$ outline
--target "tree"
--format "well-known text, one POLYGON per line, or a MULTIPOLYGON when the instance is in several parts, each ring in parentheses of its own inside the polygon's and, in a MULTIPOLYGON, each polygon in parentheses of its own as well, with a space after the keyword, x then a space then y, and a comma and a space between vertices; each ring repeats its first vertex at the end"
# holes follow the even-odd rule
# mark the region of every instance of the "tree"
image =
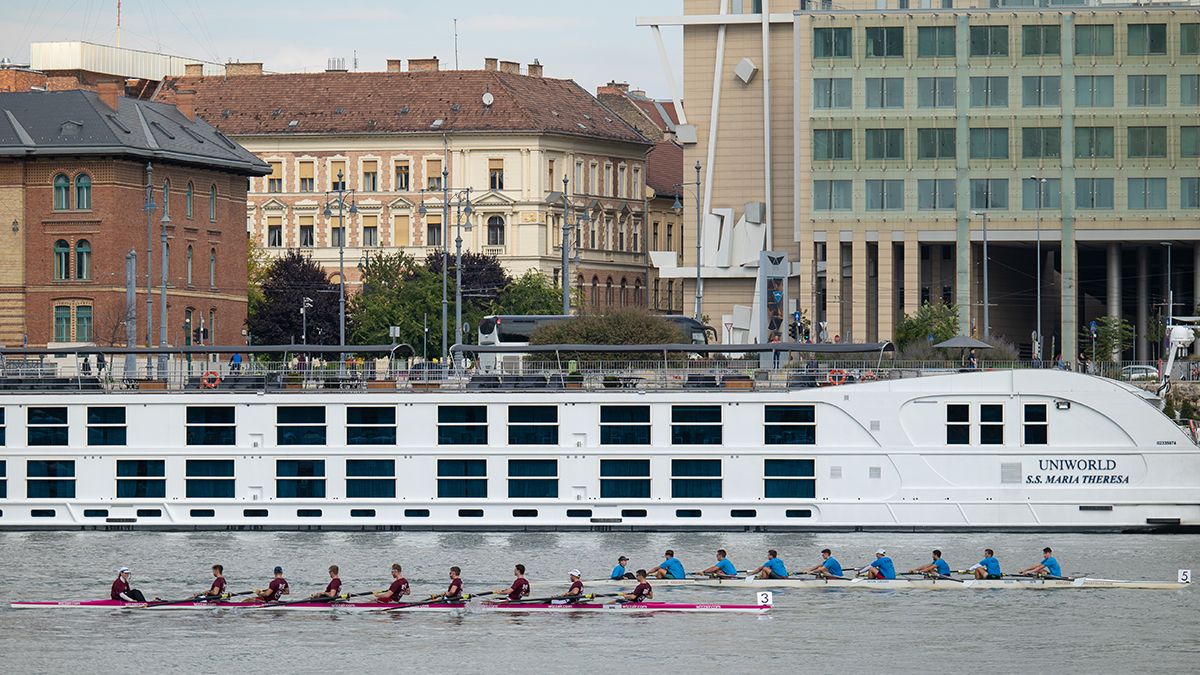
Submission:
POLYGON ((411 345, 417 354, 440 354, 440 328, 441 292, 440 275, 433 274, 427 267, 402 252, 372 256, 359 265, 363 283, 363 290, 350 299, 348 313, 351 317, 353 341, 358 344, 385 344, 393 340, 388 333, 391 326, 399 327, 400 335, 395 341, 411 345), (424 329, 427 317, 431 330, 426 334, 424 329))
POLYGON ((562 292, 548 277, 536 270, 530 269, 525 274, 509 283, 502 292, 493 313, 498 314, 531 315, 560 313, 562 306, 562 292))
POLYGON ((247 324, 261 311, 265 303, 265 298, 263 290, 272 261, 270 254, 257 244, 254 238, 248 236, 247 241, 247 297, 248 301, 247 310, 248 315, 247 324))
MULTIPOLYGON (((468 311, 466 307, 477 309, 484 308, 496 302, 503 291, 512 280, 496 257, 468 251, 463 251, 462 256, 462 291, 464 302, 464 315, 468 311)), ((440 278, 443 259, 440 250, 426 256, 425 266, 429 271, 440 278)), ((455 256, 452 252, 448 259, 448 293, 453 296, 456 277, 455 256)))
MULTIPOLYGON (((1129 322, 1106 315, 1095 318, 1097 326, 1094 355, 1094 360, 1100 362, 1113 362, 1119 359, 1121 353, 1133 346, 1135 334, 1133 325, 1129 322)), ((1080 330, 1080 345, 1091 345, 1092 336, 1089 325, 1080 330)))
MULTIPOLYGON (((545 325, 535 330, 530 340, 531 344, 573 344, 618 345, 681 343, 689 341, 680 327, 657 315, 639 309, 618 309, 605 314, 588 314, 569 320, 545 325)), ((662 359, 661 353, 580 353, 562 353, 563 358, 574 358, 590 360, 627 361, 631 360, 662 359)))
POLYGON ((307 344, 339 344, 339 328, 338 287, 331 283, 322 268, 309 258, 296 251, 292 251, 272 261, 266 271, 262 285, 263 298, 260 307, 246 322, 254 344, 277 345, 302 342, 302 317, 300 313, 304 298, 310 298, 312 305, 307 314, 307 344))
POLYGON ((894 341, 898 349, 902 350, 908 345, 918 341, 927 340, 932 336, 932 342, 937 343, 958 335, 958 307, 954 305, 924 303, 914 314, 906 315, 896 328, 894 334, 894 341))

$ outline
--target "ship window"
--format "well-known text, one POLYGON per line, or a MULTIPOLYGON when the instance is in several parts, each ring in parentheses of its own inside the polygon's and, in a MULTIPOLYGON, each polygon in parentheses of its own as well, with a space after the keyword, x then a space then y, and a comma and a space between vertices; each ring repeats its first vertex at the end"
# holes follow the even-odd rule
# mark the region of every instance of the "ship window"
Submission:
POLYGON ((479 518, 483 517, 484 513, 483 509, 458 509, 458 516, 464 518, 479 518))
POLYGON ((769 499, 782 498, 815 498, 815 461, 811 459, 766 459, 764 465, 764 497, 769 499))
POLYGON ((189 516, 193 518, 210 518, 215 517, 215 509, 191 509, 189 512, 189 516))
POLYGON ((6 443, 5 409, 2 407, 0 407, 0 447, 3 447, 6 443))
POLYGON ((235 497, 234 460, 230 459, 187 459, 186 464, 186 498, 231 498, 235 497))
POLYGON ((56 509, 31 509, 31 517, 38 518, 52 518, 56 516, 56 509))
POLYGON ((322 509, 298 509, 297 512, 297 517, 304 518, 318 518, 322 516, 322 509))
POLYGON ((277 444, 282 446, 287 445, 326 445, 325 408, 322 406, 290 406, 277 408, 277 444))
POLYGON ((815 445, 815 413, 813 405, 767 405, 765 409, 764 443, 768 445, 815 445))
POLYGON ((756 509, 735 509, 730 511, 730 518, 756 518, 757 514, 756 509))
POLYGON ((591 518, 594 512, 590 509, 568 509, 566 513, 567 517, 572 518, 591 518))
POLYGON ((6 460, 0 460, 0 499, 7 499, 6 463, 6 460))
POLYGON ((162 509, 136 509, 136 516, 140 518, 144 517, 148 518, 153 517, 162 517, 162 509))
POLYGON ((508 411, 508 445, 558 445, 557 407, 553 405, 546 406, 509 406, 508 411))
POLYGON ((600 484, 601 498, 625 498, 646 499, 650 498, 650 463, 648 459, 602 459, 600 463, 600 471, 601 479, 600 484))
POLYGON ((82 515, 86 518, 107 518, 109 514, 109 509, 85 509, 82 515))
POLYGON ((719 405, 674 405, 672 409, 672 445, 720 445, 722 441, 721 410, 719 405))
POLYGON ((621 512, 621 518, 643 518, 647 516, 647 510, 643 509, 623 509, 621 512))
POLYGON ((376 517, 376 509, 351 509, 350 514, 352 518, 371 518, 376 517))
POLYGON ((126 423, 126 409, 122 407, 87 407, 87 442, 89 446, 121 446, 126 445, 127 438, 126 423))
POLYGON ((812 518, 812 511, 809 509, 789 509, 785 511, 785 517, 790 518, 812 518))
POLYGON ((949 404, 946 410, 946 441, 948 445, 964 445, 969 444, 970 438, 969 410, 970 406, 966 404, 949 404))
POLYGON ((511 514, 515 518, 534 518, 538 517, 538 509, 514 509, 511 514))
POLYGON ((117 498, 165 498, 165 460, 117 460, 117 498))
MULTIPOLYGON (((276 460, 276 497, 281 498, 324 498, 326 494, 325 485, 325 460, 276 460)), ((323 413, 324 408, 318 408, 323 413)))
POLYGON ((430 511, 427 509, 405 509, 404 513, 404 517, 409 518, 426 518, 430 516, 430 511))
POLYGON ((437 463, 437 498, 487 498, 487 463, 485 459, 439 459, 437 463))
POLYGON ((703 515, 700 509, 677 509, 674 515, 678 518, 699 518, 703 515))
POLYGON ((243 517, 248 518, 264 518, 268 517, 268 509, 243 509, 243 517))
POLYGON ((1024 409, 1024 445, 1046 445, 1048 441, 1048 421, 1046 404, 1025 404, 1024 409))
POLYGON ((486 445, 488 441, 487 412, 486 406, 479 405, 471 406, 438 406, 438 445, 486 445))
MULTIPOLYGON (((347 459, 346 464, 346 476, 347 498, 395 498, 396 494, 395 471, 395 460, 389 459, 347 459)), ((394 409, 387 409, 393 413, 394 409)))
POLYGON ((1003 404, 980 404, 980 444, 985 445, 1003 445, 1004 441, 1003 410, 1003 404))
POLYGON ((68 445, 68 413, 66 407, 30 407, 28 411, 28 445, 37 446, 68 445))
POLYGON ((235 445, 235 415, 233 406, 188 406, 186 413, 186 445, 235 445))
POLYGON ((347 445, 396 445, 396 412, 394 407, 351 407, 347 408, 347 445))
POLYGON ((717 459, 672 459, 672 498, 718 498, 722 497, 721 460, 717 459))
POLYGON ((27 498, 75 498, 75 462, 71 460, 27 460, 26 477, 27 498))
POLYGON ((602 405, 600 412, 600 445, 649 445, 651 440, 650 407, 645 405, 602 405))
POLYGON ((558 474, 557 459, 509 459, 508 464, 508 498, 558 498, 558 474))

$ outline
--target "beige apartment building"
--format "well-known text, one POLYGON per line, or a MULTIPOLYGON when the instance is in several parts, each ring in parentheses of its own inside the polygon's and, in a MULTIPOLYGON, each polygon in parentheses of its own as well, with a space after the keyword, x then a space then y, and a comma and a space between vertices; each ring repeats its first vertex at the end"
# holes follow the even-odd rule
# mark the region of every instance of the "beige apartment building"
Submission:
MULTIPOLYGON (((734 341, 755 341, 755 270, 760 249, 784 251, 793 262, 789 294, 826 340, 869 341, 891 338, 896 322, 926 301, 957 304, 963 333, 1002 335, 1031 355, 1040 324, 1043 356, 1078 354, 1080 331, 1100 315, 1120 316, 1136 325, 1138 358, 1151 355, 1147 329, 1155 312, 1191 315, 1200 296, 1200 13, 1195 5, 1082 1, 1053 3, 945 0, 816 1, 687 0, 684 16, 638 18, 656 34, 660 26, 684 26, 684 76, 679 138, 684 141, 686 167, 699 160, 704 167, 701 285, 704 314, 736 325, 734 341)), ((685 247, 679 266, 660 266, 659 277, 694 285, 696 254, 685 247)))

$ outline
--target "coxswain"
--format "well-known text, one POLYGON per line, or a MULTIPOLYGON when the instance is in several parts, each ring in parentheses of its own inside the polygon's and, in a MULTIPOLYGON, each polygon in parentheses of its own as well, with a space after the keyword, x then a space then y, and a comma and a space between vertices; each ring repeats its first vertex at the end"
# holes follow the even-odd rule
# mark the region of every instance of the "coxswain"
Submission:
POLYGON ((510 602, 518 601, 529 595, 530 591, 530 586, 529 582, 525 577, 526 567, 522 564, 516 564, 513 571, 515 578, 508 588, 494 591, 495 594, 506 596, 506 600, 510 602))
POLYGON ((893 561, 887 555, 885 550, 881 548, 875 552, 876 559, 859 570, 859 574, 866 573, 869 579, 895 579, 896 575, 893 561))
POLYGON ((1000 579, 1003 577, 1000 565, 991 548, 984 549, 985 557, 967 570, 972 573, 976 579, 1000 579))
POLYGON ((941 577, 948 577, 951 573, 951 569, 947 562, 942 559, 942 554, 941 550, 936 549, 932 551, 932 561, 926 565, 920 566, 910 570, 909 574, 924 574, 928 576, 941 577))
POLYGON ((648 599, 653 599, 653 592, 651 584, 647 580, 648 572, 643 569, 639 569, 636 573, 635 577, 638 583, 632 592, 619 594, 618 600, 622 602, 628 602, 641 603, 648 599))
POLYGON ((273 576, 266 589, 255 589, 254 594, 247 602, 252 602, 265 603, 278 601, 284 595, 288 595, 290 591, 289 585, 283 575, 283 568, 277 565, 273 571, 273 576))
POLYGON ((461 577, 461 569, 457 566, 452 566, 449 571, 450 583, 446 591, 442 593, 431 596, 431 600, 440 598, 446 602, 453 603, 458 603, 463 601, 463 583, 461 577))
POLYGON ((131 574, 129 567, 121 567, 118 572, 118 576, 114 581, 111 588, 111 600, 118 601, 143 603, 148 602, 141 591, 131 587, 129 581, 131 574))
POLYGON ((764 563, 748 575, 762 579, 785 579, 789 576, 783 561, 779 559, 776 550, 772 549, 767 552, 768 558, 764 563))
POLYGON ((737 572, 736 567, 727 558, 727 553, 725 549, 718 549, 716 552, 716 563, 708 568, 702 570, 701 574, 709 576, 722 577, 737 577, 737 572))
POLYGON ((828 577, 843 578, 843 570, 838 560, 832 556, 831 550, 827 548, 820 551, 824 562, 804 570, 804 573, 812 574, 818 577, 828 577))
POLYGON ((567 591, 557 597, 558 602, 553 603, 555 604, 574 603, 581 599, 583 595, 583 583, 581 580, 581 572, 577 569, 572 569, 569 573, 571 584, 567 591))
POLYGON ((226 586, 226 581, 223 575, 223 566, 219 564, 214 564, 211 568, 213 579, 209 589, 206 591, 198 594, 193 598, 200 601, 214 600, 218 600, 225 594, 226 586))
POLYGON ((310 595, 310 598, 319 601, 333 601, 339 596, 342 583, 339 574, 339 567, 336 565, 331 565, 328 569, 330 579, 325 590, 321 592, 310 595))
POLYGON ((616 580, 627 579, 631 580, 635 577, 633 574, 626 571, 626 563, 630 560, 625 556, 623 555, 618 558, 617 564, 611 572, 610 579, 616 580))
POLYGON ((410 588, 407 579, 402 576, 402 566, 395 562, 391 567, 391 574, 393 581, 387 590, 373 593, 375 601, 385 603, 400 603, 403 596, 410 594, 410 588))
POLYGON ((671 549, 667 549, 664 555, 664 561, 652 569, 647 572, 659 579, 686 579, 686 574, 683 566, 674 556, 674 551, 671 549))
POLYGON ((1058 577, 1063 577, 1061 566, 1053 555, 1051 547, 1045 547, 1042 552, 1043 554, 1043 560, 1036 564, 1020 571, 1020 574, 1041 576, 1058 577))

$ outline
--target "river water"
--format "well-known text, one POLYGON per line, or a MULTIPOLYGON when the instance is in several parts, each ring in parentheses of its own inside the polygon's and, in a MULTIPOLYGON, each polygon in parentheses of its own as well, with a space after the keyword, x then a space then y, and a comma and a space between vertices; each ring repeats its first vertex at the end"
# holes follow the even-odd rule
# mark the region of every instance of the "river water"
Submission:
MULTIPOLYGON (((631 568, 656 565, 665 549, 672 547, 690 572, 711 564, 713 550, 724 546, 740 570, 760 564, 767 548, 777 548, 790 569, 817 563, 821 547, 830 546, 846 567, 867 562, 875 548, 884 545, 902 570, 926 562, 931 548, 941 548, 956 570, 977 561, 983 546, 993 547, 1007 570, 1038 561, 1041 547, 1052 544, 1068 575, 1175 580, 1177 568, 1200 569, 1200 536, 834 533, 372 533, 220 532, 182 533, 0 532, 0 554, 5 580, 0 586, 0 649, 6 673, 183 672, 187 673, 476 672, 748 673, 753 672, 918 672, 1060 673, 1195 672, 1200 669, 1200 587, 1169 591, 1094 590, 1032 591, 777 591, 776 609, 766 615, 501 615, 484 613, 374 615, 229 612, 168 612, 7 609, 9 601, 104 598, 119 566, 134 568, 134 585, 149 596, 178 597, 207 588, 211 563, 222 562, 232 591, 265 586, 274 565, 282 565, 296 595, 323 589, 328 564, 339 563, 346 591, 363 591, 387 586, 391 562, 401 562, 417 596, 442 590, 449 565, 461 565, 468 592, 496 587, 509 580, 513 563, 526 564, 535 596, 565 588, 568 570, 579 566, 586 578, 606 576, 619 553, 631 557, 631 568)), ((663 587, 656 590, 656 600, 753 602, 752 593, 730 590, 663 587)))

